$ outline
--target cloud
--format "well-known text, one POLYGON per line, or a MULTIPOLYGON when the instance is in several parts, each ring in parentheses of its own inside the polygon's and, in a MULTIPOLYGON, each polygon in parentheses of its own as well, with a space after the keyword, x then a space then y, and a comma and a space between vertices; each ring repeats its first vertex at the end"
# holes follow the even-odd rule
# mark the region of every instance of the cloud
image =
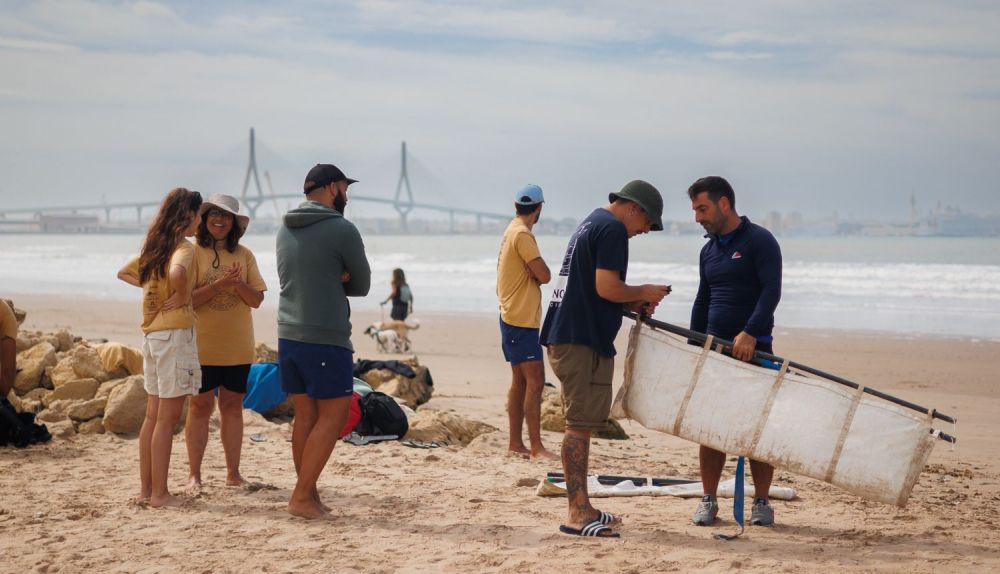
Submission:
POLYGON ((768 52, 749 52, 727 51, 715 51, 705 54, 709 59, 721 61, 737 61, 760 60, 765 60, 773 58, 775 54, 768 52))
POLYGON ((546 7, 530 4, 524 7, 502 7, 492 3, 432 2, 416 0, 361 0, 357 5, 359 20, 370 28, 400 30, 422 35, 446 34, 456 36, 525 41, 556 44, 579 44, 641 40, 650 38, 650 32, 642 27, 628 26, 607 14, 589 15, 586 10, 546 7))
POLYGON ((54 52, 61 52, 74 51, 79 49, 78 47, 68 44, 33 40, 29 40, 0 36, 0 50, 7 49, 12 50, 31 51, 54 52))
POLYGON ((405 138, 422 170, 413 174, 417 198, 437 198, 506 210, 511 190, 529 179, 544 184, 553 215, 574 215, 600 193, 637 176, 652 180, 664 190, 683 190, 698 175, 725 172, 764 207, 824 211, 851 203, 891 210, 894 195, 944 190, 950 174, 961 169, 968 185, 951 196, 999 207, 993 179, 1000 115, 994 100, 971 95, 1000 93, 996 62, 1000 52, 982 32, 999 21, 995 10, 939 9, 922 2, 871 8, 859 18, 859 4, 764 2, 752 5, 710 2, 685 4, 587 2, 493 3, 479 4, 369 0, 334 4, 225 3, 174 5, 134 2, 102 3, 71 0, 26 4, 0 15, 0 38, 28 44, 0 49, 0 72, 7 79, 0 111, 0 205, 39 201, 20 189, 56 157, 66 174, 52 174, 46 201, 60 202, 59 190, 76 197, 105 192, 109 198, 153 197, 179 183, 231 191, 243 181, 246 129, 253 124, 261 140, 261 168, 270 170, 278 191, 299 187, 304 165, 333 160, 359 172, 364 194, 392 195, 398 174, 398 143, 405 138), (956 28, 933 32, 934 18, 956 28), (29 46, 35 44, 70 47, 62 51, 29 46))

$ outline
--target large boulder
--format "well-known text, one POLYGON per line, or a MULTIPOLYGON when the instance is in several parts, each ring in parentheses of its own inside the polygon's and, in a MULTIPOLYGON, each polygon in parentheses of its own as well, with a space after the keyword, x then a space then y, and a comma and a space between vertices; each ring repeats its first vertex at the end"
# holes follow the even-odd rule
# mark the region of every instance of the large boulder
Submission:
POLYGON ((409 421, 409 429, 405 437, 407 439, 429 442, 435 441, 464 446, 480 435, 497 431, 498 429, 480 421, 476 421, 452 412, 422 410, 411 417, 409 421))
POLYGON ((45 409, 36 414, 36 421, 47 423, 52 423, 70 420, 69 416, 62 410, 45 409))
POLYGON ((50 373, 53 387, 57 388, 71 381, 84 378, 93 378, 100 382, 106 381, 108 377, 104 370, 102 360, 97 350, 85 344, 74 346, 58 363, 50 373))
POLYGON ((72 421, 67 418, 65 420, 49 423, 45 423, 48 431, 55 438, 65 438, 73 436, 76 434, 76 429, 72 421))
POLYGON ((110 380, 100 384, 94 395, 94 398, 109 397, 112 391, 126 381, 127 381, 127 377, 110 380))
POLYGON ((427 367, 420 365, 415 356, 401 362, 410 366, 415 371, 415 377, 409 378, 388 369, 372 369, 361 375, 361 378, 373 388, 381 392, 394 397, 407 406, 414 408, 429 401, 434 390, 429 380, 430 375, 427 367))
POLYGON ((95 418, 79 424, 77 430, 79 434, 103 434, 105 431, 102 419, 100 418, 95 418))
POLYGON ((58 400, 88 400, 93 399, 101 383, 93 378, 85 378, 68 382, 47 393, 42 399, 42 403, 47 406, 52 402, 58 400))
POLYGON ((379 386, 378 390, 397 399, 408 406, 414 408, 429 401, 434 389, 426 383, 427 368, 420 366, 413 369, 418 372, 416 377, 410 378, 398 375, 379 386))
POLYGON ((13 387, 18 394, 23 395, 39 386, 46 368, 57 364, 56 350, 51 344, 42 342, 22 352, 17 355, 17 366, 19 370, 16 376, 13 387))
POLYGON ((19 353, 31 348, 38 344, 39 338, 32 333, 19 331, 16 340, 16 351, 19 353))
POLYGON ((66 329, 62 329, 54 333, 44 333, 41 339, 49 343, 59 352, 66 352, 71 350, 74 340, 72 335, 66 329))
POLYGON ((76 421, 86 421, 103 416, 108 399, 106 398, 96 398, 84 401, 75 401, 72 405, 67 408, 66 413, 70 418, 76 421))
POLYGON ((565 421, 561 397, 560 393, 544 386, 542 395, 541 412, 541 429, 555 432, 565 432, 565 421))
POLYGON ((106 430, 115 433, 133 433, 139 431, 145 416, 147 394, 143 387, 144 379, 142 375, 134 375, 126 379, 111 392, 104 410, 103 425, 106 430))

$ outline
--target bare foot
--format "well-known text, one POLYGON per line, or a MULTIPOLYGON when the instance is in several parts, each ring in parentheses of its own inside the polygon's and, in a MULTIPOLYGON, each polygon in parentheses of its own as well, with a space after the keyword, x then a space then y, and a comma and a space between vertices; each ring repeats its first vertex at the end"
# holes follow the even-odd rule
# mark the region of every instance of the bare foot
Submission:
POLYGON ((512 457, 516 457, 525 459, 529 458, 531 453, 527 448, 523 446, 517 447, 509 447, 508 450, 507 455, 512 457))
POLYGON ((241 487, 246 485, 246 481, 238 472, 234 475, 227 476, 226 483, 227 486, 236 487, 241 487))
POLYGON ((291 515, 307 519, 313 520, 317 519, 322 520, 332 520, 334 517, 311 499, 307 503, 301 504, 290 501, 288 505, 287 510, 291 515))
POLYGON ((535 452, 530 453, 530 460, 535 461, 560 461, 561 457, 543 448, 535 452))
POLYGON ((193 492, 200 492, 203 487, 200 477, 191 476, 187 486, 187 490, 193 492))
POLYGON ((312 497, 316 504, 320 506, 325 512, 330 512, 331 508, 322 502, 319 496, 318 490, 313 490, 312 497))
POLYGON ((178 497, 168 494, 163 497, 152 497, 150 500, 150 506, 153 508, 177 508, 184 505, 184 500, 178 497))

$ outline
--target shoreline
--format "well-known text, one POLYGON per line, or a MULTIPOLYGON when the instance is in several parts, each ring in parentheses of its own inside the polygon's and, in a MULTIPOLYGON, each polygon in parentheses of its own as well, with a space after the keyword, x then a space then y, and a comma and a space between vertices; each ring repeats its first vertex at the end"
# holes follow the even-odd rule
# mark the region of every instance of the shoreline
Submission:
MULTIPOLYGON (((852 328, 832 328, 788 326, 776 325, 774 329, 774 335, 776 339, 807 337, 830 338, 841 336, 856 337, 865 337, 906 341, 941 341, 976 344, 983 343, 1000 343, 1000 337, 983 336, 959 334, 938 334, 919 332, 904 332, 880 329, 852 328)), ((138 306, 138 299, 131 301, 120 298, 87 295, 79 298, 58 294, 34 294, 11 292, 2 296, 16 301, 28 301, 35 304, 51 304, 62 306, 88 302, 96 305, 113 307, 139 316, 138 312, 131 308, 138 306)), ((413 314, 419 318, 455 318, 466 317, 481 320, 495 320, 497 313, 484 311, 432 310, 413 314)), ((273 317, 276 322, 277 305, 262 307, 253 311, 255 329, 273 317), (258 318, 259 314, 267 317, 258 318)), ((354 310, 354 316, 364 320, 364 323, 356 323, 354 327, 381 319, 379 311, 365 308, 354 310)), ((43 327, 28 327, 40 330, 52 329, 48 325, 56 324, 47 315, 43 327)), ((277 296, 275 292, 269 291, 265 294, 266 299, 277 296)), ((687 322, 674 322, 677 326, 688 328, 687 322)), ((139 323, 135 322, 135 331, 139 330, 139 323)), ((25 325, 31 322, 30 313, 25 325)))

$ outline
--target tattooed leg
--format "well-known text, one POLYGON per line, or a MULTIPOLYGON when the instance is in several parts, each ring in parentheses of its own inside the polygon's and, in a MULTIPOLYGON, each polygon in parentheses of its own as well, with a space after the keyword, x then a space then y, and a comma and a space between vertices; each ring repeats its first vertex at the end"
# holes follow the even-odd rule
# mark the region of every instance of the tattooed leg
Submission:
POLYGON ((566 480, 569 508, 567 526, 580 527, 591 520, 596 511, 590 504, 587 488, 587 479, 589 455, 590 431, 573 429, 566 429, 563 440, 561 452, 564 474, 566 480))

